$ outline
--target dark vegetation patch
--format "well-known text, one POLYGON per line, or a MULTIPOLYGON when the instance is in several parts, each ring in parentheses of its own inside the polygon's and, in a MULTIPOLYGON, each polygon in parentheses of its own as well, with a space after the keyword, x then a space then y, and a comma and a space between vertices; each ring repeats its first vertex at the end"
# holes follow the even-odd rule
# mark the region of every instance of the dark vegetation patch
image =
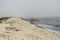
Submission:
POLYGON ((0 19, 0 23, 2 23, 2 21, 6 21, 8 19, 12 17, 1 17, 0 19))

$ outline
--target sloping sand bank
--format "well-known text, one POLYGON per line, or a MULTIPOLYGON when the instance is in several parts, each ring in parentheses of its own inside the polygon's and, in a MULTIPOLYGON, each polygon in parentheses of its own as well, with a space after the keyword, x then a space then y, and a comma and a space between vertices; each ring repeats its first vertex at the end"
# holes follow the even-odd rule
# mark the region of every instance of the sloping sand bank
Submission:
POLYGON ((0 40, 60 40, 60 37, 56 35, 54 35, 56 34, 49 29, 39 28, 37 26, 30 23, 19 18, 9 18, 11 19, 7 19, 5 22, 1 23, 0 24, 0 40))

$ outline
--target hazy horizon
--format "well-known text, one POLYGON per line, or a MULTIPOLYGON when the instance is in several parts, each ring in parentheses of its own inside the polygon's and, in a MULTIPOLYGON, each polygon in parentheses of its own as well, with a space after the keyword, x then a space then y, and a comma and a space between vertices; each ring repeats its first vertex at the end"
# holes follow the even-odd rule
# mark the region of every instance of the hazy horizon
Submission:
POLYGON ((60 17, 60 0, 0 0, 0 17, 5 16, 12 16, 25 17, 60 17))

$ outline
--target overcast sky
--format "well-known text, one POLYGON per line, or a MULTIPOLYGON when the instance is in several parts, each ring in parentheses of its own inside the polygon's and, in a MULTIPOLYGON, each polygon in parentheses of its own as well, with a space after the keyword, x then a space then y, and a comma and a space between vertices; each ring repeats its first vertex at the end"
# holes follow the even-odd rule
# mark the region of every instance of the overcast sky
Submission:
POLYGON ((0 16, 19 16, 22 17, 20 16, 25 17, 60 17, 60 0, 0 0, 0 16))

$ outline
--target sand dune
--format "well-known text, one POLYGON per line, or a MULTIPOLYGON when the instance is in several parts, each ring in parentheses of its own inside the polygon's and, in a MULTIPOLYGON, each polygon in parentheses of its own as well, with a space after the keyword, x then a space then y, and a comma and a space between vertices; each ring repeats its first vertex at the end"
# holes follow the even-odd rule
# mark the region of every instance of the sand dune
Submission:
POLYGON ((59 36, 51 30, 49 29, 42 28, 38 28, 37 26, 26 21, 21 19, 22 18, 20 18, 14 17, 16 18, 12 18, 5 20, 7 21, 3 21, 3 23, 0 23, 0 40, 60 40, 60 36, 59 36))

